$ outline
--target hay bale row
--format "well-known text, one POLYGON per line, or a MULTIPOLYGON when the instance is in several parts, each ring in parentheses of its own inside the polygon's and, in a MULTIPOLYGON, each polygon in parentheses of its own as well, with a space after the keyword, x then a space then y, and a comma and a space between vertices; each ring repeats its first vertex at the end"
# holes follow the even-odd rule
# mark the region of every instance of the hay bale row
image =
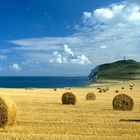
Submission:
MULTIPOLYGON (((5 97, 0 97, 0 127, 3 127, 7 125, 13 125, 15 123, 16 117, 16 106, 13 100, 8 97, 7 97, 3 96, 5 97)), ((133 99, 129 96, 125 94, 119 94, 115 96, 112 102, 113 109, 116 110, 121 110, 123 111, 132 110, 134 106, 134 102, 133 99)), ((76 96, 71 92, 67 92, 62 95, 62 99, 61 99, 63 104, 70 104, 75 105, 76 103, 76 96)), ((86 100, 94 100, 96 99, 96 95, 93 93, 91 92, 86 95, 86 100)))
MULTIPOLYGON (((76 96, 71 92, 67 92, 63 94, 61 100, 63 105, 64 104, 70 104, 75 105, 76 103, 76 96)), ((95 100, 96 99, 96 95, 93 93, 91 92, 86 95, 86 100, 95 100)))
POLYGON ((99 93, 105 92, 104 93, 108 91, 109 89, 109 87, 107 87, 105 88, 101 89, 103 88, 97 88, 99 91, 99 93))
MULTIPOLYGON (((131 110, 133 109, 134 103, 133 99, 129 96, 125 94, 119 94, 115 96, 112 102, 113 109, 116 110, 120 110, 124 111, 131 110)), ((71 92, 67 92, 63 94, 62 97, 62 103, 65 104, 71 104, 75 105, 76 101, 76 96, 71 92)), ((86 100, 94 100, 96 99, 96 95, 93 93, 91 92, 86 95, 86 100)))
POLYGON ((69 87, 65 87, 66 90, 71 90, 71 88, 69 87))
POLYGON ((131 84, 129 85, 130 89, 131 91, 135 85, 136 84, 131 84))
POLYGON ((130 90, 133 90, 133 87, 136 85, 134 84, 130 84, 129 86, 130 90))
POLYGON ((33 90, 33 88, 25 88, 25 90, 33 90))

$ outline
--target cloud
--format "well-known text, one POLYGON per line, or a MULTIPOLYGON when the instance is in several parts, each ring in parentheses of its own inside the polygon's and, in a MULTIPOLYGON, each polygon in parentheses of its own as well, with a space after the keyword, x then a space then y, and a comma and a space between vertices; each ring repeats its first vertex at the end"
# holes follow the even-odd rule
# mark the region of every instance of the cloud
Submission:
POLYGON ((103 49, 109 48, 105 45, 101 46, 99 47, 103 49))
POLYGON ((74 59, 70 59, 70 61, 69 59, 70 63, 75 64, 79 64, 83 65, 87 64, 91 64, 91 63, 87 56, 83 55, 79 56, 78 56, 74 59))
POLYGON ((92 11, 84 11, 82 16, 83 24, 76 25, 77 32, 68 36, 62 37, 50 37, 34 38, 14 40, 8 42, 12 44, 17 47, 13 47, 13 51, 22 52, 24 58, 29 60, 36 61, 43 63, 47 63, 68 64, 88 64, 92 63, 93 65, 97 65, 101 63, 111 62, 119 59, 123 59, 124 56, 126 56, 126 59, 134 59, 140 62, 140 57, 139 53, 140 49, 140 39, 139 41, 140 35, 140 6, 136 0, 132 1, 124 1, 121 3, 109 5, 105 7, 99 8, 92 11))
POLYGON ((63 64, 67 63, 67 59, 61 55, 61 54, 56 51, 54 51, 53 54, 54 58, 53 58, 49 60, 51 63, 56 63, 61 64, 65 63, 63 64))
POLYGON ((83 12, 84 17, 87 19, 91 18, 92 14, 91 12, 83 12))
POLYGON ((64 48, 65 52, 73 56, 74 56, 74 55, 73 51, 69 48, 67 44, 64 44, 64 48))
MULTIPOLYGON (((92 13, 90 12, 85 12, 87 11, 83 12, 83 21, 86 22, 88 22, 86 21, 92 17, 92 13)), ((76 29, 78 27, 76 24, 76 29)))
POLYGON ((104 21, 109 20, 113 18, 113 14, 112 10, 111 10, 107 8, 103 8, 95 10, 93 14, 94 14, 95 18, 99 20, 99 21, 103 21, 106 22, 104 21))
POLYGON ((7 59, 7 56, 3 55, 0 55, 0 60, 2 61, 7 59))
POLYGON ((30 60, 26 60, 28 61, 24 61, 23 60, 22 65, 34 65, 39 64, 39 62, 30 60))
MULTIPOLYGON (((92 14, 88 20, 85 15, 86 20, 86 22, 84 21, 85 26, 84 31, 81 32, 81 35, 93 40, 94 42, 94 48, 93 50, 99 46, 100 46, 101 49, 106 48, 105 52, 100 50, 95 50, 96 54, 101 58, 100 59, 108 61, 109 59, 113 61, 114 60, 123 58, 123 55, 126 55, 128 59, 133 59, 140 60, 139 53, 138 49, 139 51, 140 42, 138 38, 140 38, 140 30, 139 32, 140 26, 140 5, 136 4, 133 0, 134 3, 129 4, 125 2, 118 4, 113 4, 105 8, 103 8, 97 9, 89 13, 93 13, 92 14), (110 46, 109 48, 106 46, 110 46)), ((90 46, 88 50, 92 50, 90 46)), ((83 12, 83 17, 85 14, 83 12)), ((92 54, 94 55, 93 58, 95 54, 92 54)))
POLYGON ((18 64, 14 63, 10 66, 11 69, 18 72, 22 70, 22 69, 18 64))
MULTIPOLYGON (((96 24, 107 25, 113 26, 121 24, 128 25, 132 24, 136 25, 134 24, 139 24, 140 20, 140 6, 136 4, 132 5, 127 5, 127 3, 123 3, 118 5, 117 4, 113 4, 109 7, 107 8, 103 8, 97 9, 93 11, 91 17, 90 15, 90 19, 89 17, 86 24, 91 23, 94 25, 96 24)), ((83 14, 86 19, 88 17, 86 16, 85 16, 84 12, 83 14)))
POLYGON ((80 38, 76 36, 71 36, 67 37, 51 37, 35 38, 25 39, 15 40, 9 41, 7 42, 15 45, 18 46, 13 48, 13 49, 17 51, 29 51, 36 52, 41 51, 45 52, 43 51, 48 51, 63 50, 63 44, 65 44, 72 45, 72 44, 76 45, 83 44, 83 40, 80 38))
POLYGON ((69 45, 64 44, 64 52, 66 53, 60 54, 59 52, 55 51, 53 53, 53 59, 52 57, 49 61, 52 63, 65 64, 78 64, 82 65, 91 64, 91 63, 87 56, 83 55, 84 54, 76 56, 72 50, 70 50, 72 49, 67 46, 69 45))

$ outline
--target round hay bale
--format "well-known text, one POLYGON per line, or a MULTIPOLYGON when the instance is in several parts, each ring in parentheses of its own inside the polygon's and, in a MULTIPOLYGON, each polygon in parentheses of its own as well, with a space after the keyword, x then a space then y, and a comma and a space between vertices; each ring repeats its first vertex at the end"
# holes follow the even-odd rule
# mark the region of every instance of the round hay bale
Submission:
POLYGON ((130 89, 131 90, 133 90, 132 86, 130 89))
POLYGON ((54 88, 54 91, 57 91, 57 88, 54 88))
POLYGON ((121 88, 124 89, 124 87, 121 88))
POLYGON ((102 93, 102 89, 101 90, 100 88, 99 93, 102 93))
POLYGON ((132 110, 134 105, 133 99, 129 96, 125 94, 119 94, 115 96, 112 103, 113 105, 114 110, 120 110, 124 111, 128 110, 132 110))
POLYGON ((133 85, 129 85, 129 87, 133 87, 133 85))
POLYGON ((93 93, 88 93, 86 96, 86 100, 95 100, 96 99, 96 95, 93 93))
POLYGON ((106 92, 106 89, 103 89, 103 92, 106 92))
POLYGON ((109 90, 109 87, 107 87, 106 90, 109 90))
POLYGON ((114 92, 119 93, 119 91, 117 90, 114 92))
POLYGON ((16 117, 16 106, 14 102, 11 98, 7 97, 3 96, 5 97, 0 97, 0 127, 3 127, 7 125, 13 125, 15 123, 16 117))
POLYGON ((71 92, 67 92, 62 95, 62 99, 61 99, 63 104, 71 104, 75 105, 76 101, 76 96, 71 92))

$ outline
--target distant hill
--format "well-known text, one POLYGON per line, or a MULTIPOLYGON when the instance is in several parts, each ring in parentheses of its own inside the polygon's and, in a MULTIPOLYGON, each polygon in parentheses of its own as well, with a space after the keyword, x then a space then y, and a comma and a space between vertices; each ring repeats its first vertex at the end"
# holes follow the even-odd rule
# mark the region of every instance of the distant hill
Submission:
POLYGON ((140 63, 133 60, 120 60, 122 61, 118 61, 111 63, 103 64, 98 66, 93 69, 89 75, 89 80, 98 82, 104 80, 109 80, 114 79, 118 80, 123 79, 124 81, 124 79, 128 80, 133 79, 140 79, 140 63))

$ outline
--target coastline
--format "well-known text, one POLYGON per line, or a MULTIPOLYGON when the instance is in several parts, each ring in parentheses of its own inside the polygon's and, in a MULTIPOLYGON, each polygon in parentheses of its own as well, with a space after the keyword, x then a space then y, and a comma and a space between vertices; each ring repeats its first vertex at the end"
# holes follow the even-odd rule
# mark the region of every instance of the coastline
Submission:
POLYGON ((89 84, 90 87, 94 87, 103 86, 109 86, 122 85, 122 84, 125 85, 135 83, 140 83, 140 80, 105 80, 101 82, 97 82, 89 84))

